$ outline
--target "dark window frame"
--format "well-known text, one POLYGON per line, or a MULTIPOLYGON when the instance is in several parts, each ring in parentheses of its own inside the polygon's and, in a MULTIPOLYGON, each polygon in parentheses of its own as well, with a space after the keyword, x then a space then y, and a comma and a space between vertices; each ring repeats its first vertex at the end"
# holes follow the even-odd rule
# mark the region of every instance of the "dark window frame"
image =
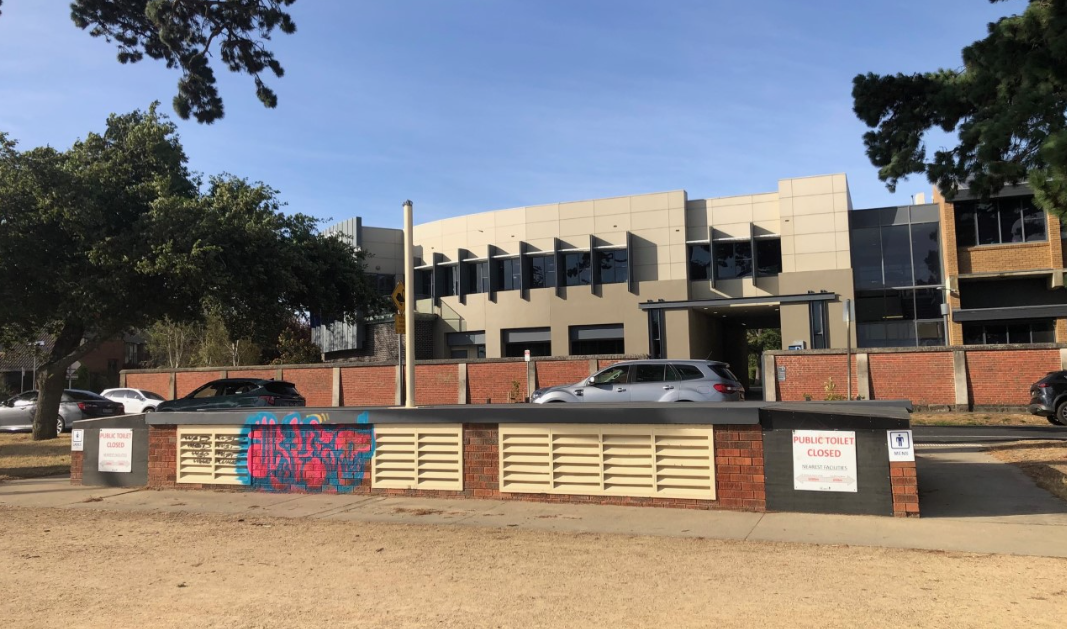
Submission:
POLYGON ((1034 205, 1032 196, 1011 196, 997 198, 986 201, 968 201, 954 203, 954 216, 956 224, 956 247, 973 247, 1024 244, 1034 242, 1049 242, 1047 215, 1034 205), (1014 227, 1017 223, 1019 227, 1020 240, 1005 240, 1005 229, 1014 227), (1040 215, 1042 225, 1037 229, 1035 220, 1040 215))

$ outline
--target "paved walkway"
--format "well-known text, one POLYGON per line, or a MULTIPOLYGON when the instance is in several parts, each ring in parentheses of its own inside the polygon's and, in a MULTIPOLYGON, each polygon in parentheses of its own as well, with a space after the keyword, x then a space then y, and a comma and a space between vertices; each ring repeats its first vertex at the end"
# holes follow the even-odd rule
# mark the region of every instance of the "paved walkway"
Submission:
POLYGON ((915 519, 782 513, 765 514, 504 501, 434 499, 366 496, 308 495, 171 490, 163 491, 71 486, 66 478, 48 478, 0 483, 0 505, 10 506, 124 511, 204 513, 230 515, 472 527, 518 528, 576 533, 598 533, 869 546, 988 553, 1067 557, 1067 517, 1044 517, 1055 514, 1033 514, 1017 517, 935 517, 915 519))

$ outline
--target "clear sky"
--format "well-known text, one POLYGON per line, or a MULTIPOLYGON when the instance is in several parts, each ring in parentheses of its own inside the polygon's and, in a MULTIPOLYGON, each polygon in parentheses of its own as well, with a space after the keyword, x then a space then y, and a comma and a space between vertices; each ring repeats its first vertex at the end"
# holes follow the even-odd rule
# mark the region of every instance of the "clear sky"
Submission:
MULTIPOLYGON (((987 22, 1025 8, 1025 0, 991 4, 985 0, 416 0, 300 0, 291 9, 298 28, 294 36, 276 35, 272 45, 287 75, 269 82, 279 95, 279 108, 267 111, 255 98, 252 80, 217 66, 227 117, 211 126, 177 120, 192 169, 209 174, 227 172, 273 185, 292 210, 336 220, 362 215, 366 226, 400 227, 402 201, 413 199, 418 223, 469 213, 544 203, 682 189, 697 198, 775 191, 780 178, 846 172, 855 208, 907 203, 911 193, 931 191, 927 181, 914 178, 890 195, 865 157, 862 141, 863 126, 851 112, 851 80, 858 72, 913 72, 960 66, 960 48, 985 35, 987 22)), ((4 0, 0 17, 0 127, 27 148, 46 143, 63 149, 88 132, 102 130, 108 113, 130 111, 160 100, 168 114, 179 74, 152 60, 124 66, 115 61, 116 48, 73 27, 65 0, 4 0)))

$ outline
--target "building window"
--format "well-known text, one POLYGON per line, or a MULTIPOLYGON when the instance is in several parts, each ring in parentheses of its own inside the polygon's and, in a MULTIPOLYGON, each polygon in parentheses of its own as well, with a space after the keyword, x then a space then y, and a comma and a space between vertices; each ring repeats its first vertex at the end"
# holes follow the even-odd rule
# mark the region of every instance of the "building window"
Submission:
POLYGON ((714 246, 715 260, 715 278, 723 280, 751 276, 752 272, 752 253, 750 240, 742 241, 717 241, 714 246))
POLYGON ((451 358, 470 358, 472 354, 478 358, 486 358, 485 343, 485 335, 484 331, 474 331, 472 332, 458 332, 446 334, 446 342, 449 348, 449 354, 451 358))
POLYGON ((1054 321, 1050 320, 1026 321, 963 323, 964 345, 1026 344, 1043 343, 1055 343, 1054 321))
POLYGON ((762 238, 756 240, 756 258, 758 266, 758 276, 765 276, 777 275, 781 273, 782 266, 781 249, 781 242, 780 238, 762 238))
POLYGON ((391 294, 396 285, 396 279, 395 275, 387 274, 369 274, 369 278, 371 282, 375 287, 378 294, 382 296, 386 296, 391 294))
POLYGON ((939 228, 938 223, 918 223, 875 226, 852 229, 850 233, 852 265, 857 289, 905 288, 915 286, 936 285, 941 283, 939 228))
POLYGON ((576 355, 625 354, 624 335, 624 329, 623 324, 608 324, 606 325, 571 326, 569 330, 570 342, 570 355, 576 355))
POLYGON ((711 267, 710 252, 710 246, 706 244, 695 244, 688 246, 688 263, 689 281, 696 281, 707 280, 711 277, 709 272, 711 267))
POLYGON ((825 349, 829 347, 827 328, 827 310, 825 301, 813 301, 809 303, 811 349, 825 349))
POLYGON ((442 275, 442 281, 440 286, 441 292, 441 297, 454 296, 459 294, 459 266, 454 264, 452 265, 439 267, 439 271, 442 275))
POLYGON ((468 293, 473 294, 489 292, 488 261, 481 262, 470 262, 464 263, 464 271, 467 275, 467 281, 468 293))
POLYGON ((574 252, 572 253, 566 253, 564 257, 564 286, 587 285, 591 283, 590 252, 574 252))
POLYGON ((531 288, 548 288, 556 286, 556 279, 555 258, 551 255, 542 255, 530 257, 531 267, 531 288))
POLYGON ((523 357, 528 349, 531 356, 551 356, 551 340, 549 328, 525 328, 519 329, 502 330, 503 357, 523 357))
POLYGON ((597 251, 598 264, 600 275, 600 283, 605 284, 622 283, 626 283, 628 278, 627 253, 626 249, 620 249, 616 250, 603 250, 597 251))
POLYGON ((493 261, 497 266, 497 276, 498 280, 496 290, 504 291, 513 290, 519 290, 521 286, 521 267, 519 258, 509 258, 493 261))
POLYGON ((450 349, 450 358, 455 359, 465 359, 469 357, 467 349, 450 349))
POLYGON ((660 309, 649 310, 649 357, 655 359, 661 359, 666 357, 665 346, 664 311, 660 309))
POLYGON ((432 294, 433 271, 429 269, 415 270, 415 284, 414 289, 416 299, 423 299, 430 298, 432 294))
POLYGON ((945 332, 943 316, 941 312, 942 297, 941 290, 936 287, 910 290, 859 291, 856 296, 857 344, 860 348, 889 347, 938 346, 945 344, 945 332))
POLYGON ((1040 241, 1047 241, 1047 224, 1044 212, 1034 206, 1032 197, 1008 197, 983 201, 973 201, 959 202, 954 205, 958 246, 988 245, 1040 241))

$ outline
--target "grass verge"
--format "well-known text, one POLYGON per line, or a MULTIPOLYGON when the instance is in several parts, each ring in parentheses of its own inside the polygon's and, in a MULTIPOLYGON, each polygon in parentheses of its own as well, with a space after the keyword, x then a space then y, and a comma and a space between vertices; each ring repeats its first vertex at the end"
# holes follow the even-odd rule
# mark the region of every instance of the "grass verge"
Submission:
POLYGON ((66 433, 53 440, 33 442, 31 433, 0 433, 0 482, 7 480, 59 475, 70 472, 70 434, 66 433))
POLYGON ((916 412, 911 414, 911 424, 916 425, 943 426, 1047 426, 1051 425, 1046 418, 1025 413, 969 412, 916 412))
POLYGON ((1017 465, 1041 487, 1067 502, 1067 442, 1030 441, 1029 442, 1018 442, 989 448, 990 453, 997 459, 1017 465))

